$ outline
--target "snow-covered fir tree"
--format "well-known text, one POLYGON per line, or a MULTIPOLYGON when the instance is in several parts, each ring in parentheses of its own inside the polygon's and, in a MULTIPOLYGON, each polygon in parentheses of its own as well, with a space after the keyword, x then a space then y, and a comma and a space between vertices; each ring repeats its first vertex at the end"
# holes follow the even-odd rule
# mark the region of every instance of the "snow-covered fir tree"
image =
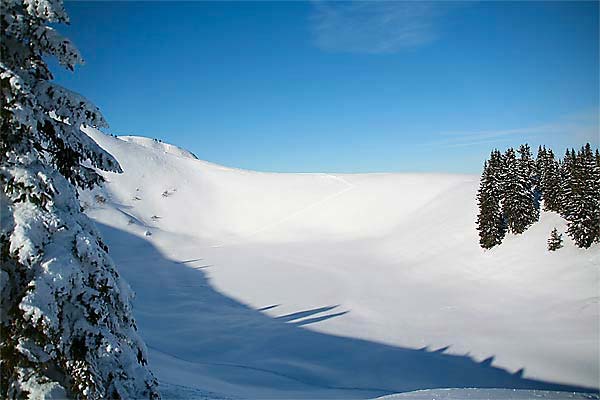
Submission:
POLYGON ((536 188, 540 196, 544 197, 543 196, 544 189, 546 177, 546 172, 550 166, 548 166, 549 160, 549 152, 545 146, 539 146, 537 156, 535 162, 535 178, 536 188))
POLYGON ((512 147, 506 150, 502 157, 501 180, 501 196, 502 212, 507 223, 507 227, 511 232, 513 231, 514 219, 511 215, 514 215, 513 208, 516 209, 515 201, 516 197, 512 192, 514 191, 514 185, 517 181, 516 164, 516 155, 512 147))
POLYGON ((101 127, 106 125, 97 108, 78 95, 51 82, 52 77, 44 58, 53 55, 64 66, 72 70, 82 59, 73 45, 48 24, 69 21, 59 0, 4 0, 0 2, 1 34, 0 88, 2 101, 0 126, 0 255, 1 259, 0 348, 0 398, 79 398, 83 399, 128 398, 158 398, 157 381, 148 369, 145 345, 138 335, 130 304, 133 292, 119 276, 93 223, 81 212, 76 187, 90 187, 102 181, 93 168, 117 172, 121 169, 116 161, 80 130, 81 125, 101 127))
POLYGON ((506 220, 508 228, 512 233, 518 234, 522 233, 531 225, 539 219, 539 211, 533 185, 533 177, 535 166, 528 147, 521 147, 519 150, 520 156, 518 159, 513 148, 509 148, 506 152, 503 159, 502 184, 502 204, 503 214, 506 220))
POLYGON ((600 242, 600 155, 597 148, 594 154, 589 143, 587 143, 582 149, 582 158, 583 156, 586 172, 586 192, 588 196, 588 200, 587 204, 590 209, 590 213, 595 221, 596 238, 593 240, 596 242, 600 242))
POLYGON ((522 144, 517 151, 519 155, 517 164, 520 170, 521 176, 528 182, 531 187, 533 194, 538 189, 537 187, 539 183, 539 178, 536 172, 536 163, 534 159, 529 144, 522 144))
POLYGON ((548 152, 545 146, 539 145, 538 151, 535 163, 535 169, 536 179, 541 191, 545 177, 545 172, 547 168, 547 162, 548 152))
POLYGON ((560 202, 559 210, 562 214, 565 207, 570 200, 571 196, 571 188, 570 184, 574 170, 576 154, 574 149, 567 149, 563 158, 560 163, 559 173, 560 177, 560 185, 559 204, 560 202))
POLYGON ((569 161, 565 160, 566 167, 564 173, 562 214, 568 223, 567 233, 579 247, 588 248, 595 242, 600 241, 600 168, 588 142, 575 156, 573 152, 569 153, 569 161))
POLYGON ((539 202, 540 198, 539 179, 536 173, 536 164, 528 144, 524 144, 520 146, 518 151, 519 155, 517 162, 517 168, 520 182, 523 182, 522 205, 524 212, 524 221, 527 226, 528 227, 539 220, 539 202))
POLYGON ((501 243, 506 233, 506 225, 504 217, 502 213, 500 201, 501 195, 501 178, 502 158, 501 154, 498 150, 494 150, 491 154, 489 161, 485 162, 483 171, 477 196, 479 211, 477 218, 477 229, 479 233, 481 247, 488 249, 501 243))
POLYGON ((536 165, 538 175, 539 189, 543 202, 543 210, 550 211, 560 212, 561 203, 561 184, 558 159, 556 160, 552 149, 547 149, 544 147, 539 150, 536 165))
POLYGON ((600 242, 600 153, 597 148, 595 153, 588 142, 577 154, 574 149, 567 149, 563 161, 555 159, 553 151, 543 146, 539 147, 537 158, 534 162, 528 145, 521 145, 517 155, 513 148, 509 148, 503 156, 499 157, 496 149, 485 165, 478 194, 479 211, 477 223, 481 247, 488 248, 500 243, 495 234, 499 225, 492 222, 496 203, 501 205, 503 221, 510 232, 520 234, 539 219, 539 205, 540 195, 544 203, 544 210, 559 212, 567 221, 567 232, 578 247, 589 247, 595 242, 600 242), (501 159, 497 190, 492 190, 491 166, 497 162, 493 160, 501 159))
POLYGON ((555 227, 551 232, 551 234, 548 240, 548 250, 551 251, 555 251, 563 247, 563 245, 562 234, 559 234, 557 229, 555 227))

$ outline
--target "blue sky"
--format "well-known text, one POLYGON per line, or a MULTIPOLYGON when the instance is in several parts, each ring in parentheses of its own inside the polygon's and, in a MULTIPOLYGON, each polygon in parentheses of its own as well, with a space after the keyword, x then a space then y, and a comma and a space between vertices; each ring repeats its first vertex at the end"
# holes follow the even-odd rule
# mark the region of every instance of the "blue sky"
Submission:
POLYGON ((201 158, 224 165, 266 171, 295 172, 319 172, 429 171, 478 173, 491 148, 546 143, 562 154, 566 146, 580 146, 588 140, 598 147, 599 73, 599 2, 522 2, 181 2, 67 2, 72 25, 57 28, 75 42, 87 62, 73 73, 54 67, 56 81, 80 93, 98 105, 109 122, 111 133, 155 137, 191 150, 201 158))

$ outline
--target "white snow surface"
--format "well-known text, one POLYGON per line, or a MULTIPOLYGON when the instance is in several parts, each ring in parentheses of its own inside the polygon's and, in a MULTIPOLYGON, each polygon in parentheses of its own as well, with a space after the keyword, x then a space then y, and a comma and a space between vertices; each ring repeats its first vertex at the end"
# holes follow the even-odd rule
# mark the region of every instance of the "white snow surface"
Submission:
POLYGON ((144 147, 150 148, 158 152, 163 152, 175 155, 180 157, 184 157, 188 158, 197 159, 197 157, 192 153, 186 150, 181 148, 158 140, 145 137, 135 136, 129 136, 126 135, 118 137, 122 140, 140 145, 144 147))
POLYGON ((87 133, 118 160, 125 173, 105 173, 105 187, 81 194, 86 212, 98 223, 119 270, 137 294, 133 310, 150 352, 150 365, 161 382, 164 397, 225 398, 370 398, 400 392, 449 387, 581 390, 599 387, 599 297, 600 245, 586 250, 577 248, 564 233, 565 248, 549 253, 545 243, 553 227, 565 232, 565 221, 555 213, 543 212, 539 221, 522 235, 508 235, 501 246, 485 251, 480 248, 475 227, 478 175, 379 173, 368 174, 264 173, 229 168, 196 159, 190 152, 149 139, 130 136, 120 139, 87 128, 87 133))
POLYGON ((424 390, 386 396, 381 397, 376 400, 519 400, 542 399, 566 400, 569 399, 594 399, 598 396, 582 393, 535 390, 495 389, 438 389, 436 390, 424 390))

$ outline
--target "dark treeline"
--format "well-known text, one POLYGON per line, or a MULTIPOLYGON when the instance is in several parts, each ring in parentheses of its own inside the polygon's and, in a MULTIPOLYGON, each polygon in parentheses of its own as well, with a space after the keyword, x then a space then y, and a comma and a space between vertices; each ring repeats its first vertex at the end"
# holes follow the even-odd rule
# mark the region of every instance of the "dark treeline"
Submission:
MULTIPOLYGON (((541 145, 535 159, 528 144, 521 145, 518 150, 510 148, 503 153, 497 150, 492 151, 490 157, 485 163, 477 196, 479 208, 477 223, 481 248, 490 248, 501 243, 507 233, 520 234, 539 219, 540 209, 557 212, 567 221, 567 233, 578 247, 588 248, 594 243, 600 242, 600 154, 597 148, 594 153, 589 143, 577 151, 568 148, 562 160, 556 157, 551 149, 541 145)), ((550 250, 559 248, 558 241, 562 242, 558 232, 552 231, 550 250)))

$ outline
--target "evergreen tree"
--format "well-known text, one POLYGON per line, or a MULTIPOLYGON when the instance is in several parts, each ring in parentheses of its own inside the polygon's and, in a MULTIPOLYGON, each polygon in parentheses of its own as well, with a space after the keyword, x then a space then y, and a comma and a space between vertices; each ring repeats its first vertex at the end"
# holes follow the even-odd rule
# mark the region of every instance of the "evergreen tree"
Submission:
POLYGON ((521 176, 528 182, 528 186, 535 190, 538 183, 538 179, 536 171, 536 163, 532 155, 531 150, 528 144, 524 144, 519 147, 518 153, 519 153, 518 163, 521 176))
POLYGON ((524 232, 528 227, 539 219, 539 210, 538 203, 534 189, 534 180, 535 164, 531 156, 531 153, 527 145, 522 145, 519 150, 520 157, 517 159, 514 149, 510 148, 506 151, 504 158, 502 182, 502 195, 503 193, 502 205, 503 213, 509 229, 512 233, 519 234, 524 232))
POLYGON ((544 181, 545 177, 545 173, 547 169, 547 164, 548 156, 547 151, 545 147, 540 145, 538 151, 535 164, 536 174, 536 182, 542 193, 543 191, 544 181))
POLYGON ((559 199, 560 207, 559 211, 563 214, 569 200, 571 196, 571 185, 572 179, 574 172, 574 168, 576 156, 574 149, 567 149, 561 163, 559 172, 560 176, 560 190, 559 199))
POLYGON ((69 22, 60 0, 3 0, 0 4, 1 39, 0 88, 2 102, 0 112, 0 284, 1 293, 0 314, 0 398, 7 398, 154 398, 158 397, 157 382, 146 366, 146 348, 136 331, 130 304, 132 292, 119 276, 104 244, 93 224, 81 211, 75 187, 90 187, 103 181, 92 167, 117 172, 121 169, 116 161, 80 130, 81 126, 101 127, 106 125, 97 108, 82 97, 51 82, 52 77, 44 58, 52 56, 71 71, 82 59, 71 43, 47 24, 69 22))
POLYGON ((506 233, 506 224, 501 209, 500 202, 501 194, 500 187, 501 169, 502 165, 501 154, 497 149, 491 153, 490 160, 485 162, 484 166, 484 170, 480 181, 480 185, 477 197, 478 201, 479 211, 477 219, 477 228, 480 238, 480 244, 482 248, 488 249, 496 245, 500 244, 506 233))
POLYGON ((503 162, 501 172, 501 200, 503 217, 507 223, 507 227, 509 231, 514 232, 513 228, 515 223, 514 221, 517 207, 515 194, 513 193, 518 180, 516 172, 516 157, 514 149, 511 147, 506 150, 502 158, 503 162))
POLYGON ((563 245, 562 234, 559 234, 556 228, 554 228, 551 233, 550 237, 548 240, 548 250, 551 251, 555 251, 563 247, 563 245))
MULTIPOLYGON (((559 164, 554 155, 552 149, 547 150, 544 148, 543 154, 541 159, 538 163, 538 172, 540 169, 539 165, 541 164, 540 180, 540 190, 544 205, 543 210, 559 212, 560 210, 561 188, 561 181, 559 169, 559 164)), ((540 158, 538 153, 538 155, 538 161, 540 158)))
POLYGON ((535 162, 527 144, 521 145, 518 150, 518 158, 514 148, 508 148, 503 157, 496 149, 485 165, 478 194, 479 212, 477 222, 481 247, 489 248, 500 243, 507 230, 516 234, 522 233, 531 225, 539 219, 539 200, 544 199, 544 210, 559 212, 567 221, 567 233, 579 247, 589 247, 595 242, 600 242, 600 152, 597 148, 594 152, 588 142, 577 154, 574 149, 567 149, 563 161, 555 159, 553 151, 540 145, 535 162), (501 217, 497 216, 498 205, 501 209, 501 217))
POLYGON ((588 142, 576 155, 571 153, 565 163, 568 169, 564 171, 565 177, 562 215, 568 222, 567 232, 574 241, 578 247, 588 248, 596 241, 600 241, 600 169, 588 142))

